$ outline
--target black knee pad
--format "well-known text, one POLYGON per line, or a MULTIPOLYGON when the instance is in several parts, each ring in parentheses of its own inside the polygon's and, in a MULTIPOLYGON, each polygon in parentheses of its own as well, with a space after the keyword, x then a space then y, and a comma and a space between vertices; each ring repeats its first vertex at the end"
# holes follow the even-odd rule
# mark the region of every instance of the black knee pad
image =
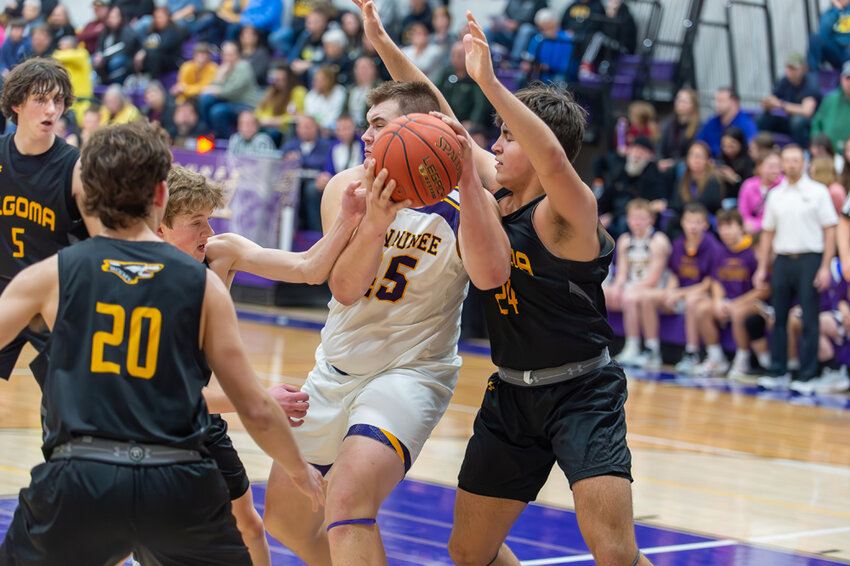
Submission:
POLYGON ((750 314, 745 321, 745 327, 748 334, 752 340, 757 340, 766 336, 766 321, 760 314, 750 314))

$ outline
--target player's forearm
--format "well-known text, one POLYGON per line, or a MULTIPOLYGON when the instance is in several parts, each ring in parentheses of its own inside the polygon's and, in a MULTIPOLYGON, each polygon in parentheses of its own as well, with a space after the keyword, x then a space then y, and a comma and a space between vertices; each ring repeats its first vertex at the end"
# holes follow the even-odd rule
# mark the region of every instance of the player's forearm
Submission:
POLYGON ((463 262, 472 283, 478 288, 484 290, 491 289, 503 285, 510 275, 510 243, 501 223, 501 218, 492 197, 478 182, 476 177, 476 181, 471 187, 462 182, 459 187, 462 206, 460 210, 460 243, 463 262))
POLYGON ((375 279, 382 258, 385 233, 374 229, 374 227, 361 225, 355 234, 350 243, 340 255, 331 272, 329 279, 329 287, 335 299, 343 305, 351 305, 364 296, 375 279))
POLYGON ((300 472, 306 464, 294 440, 287 417, 282 409, 267 392, 262 391, 262 396, 252 406, 239 411, 239 415, 248 433, 261 449, 270 456, 290 475, 300 472))
POLYGON ((223 391, 215 389, 206 386, 202 391, 209 413, 224 413, 236 411, 234 405, 223 391))
POLYGON ((340 213, 336 218, 331 226, 326 232, 324 236, 305 253, 305 259, 302 273, 305 282, 311 284, 319 284, 327 280, 335 263, 351 240, 352 235, 359 224, 360 216, 347 216, 340 213))

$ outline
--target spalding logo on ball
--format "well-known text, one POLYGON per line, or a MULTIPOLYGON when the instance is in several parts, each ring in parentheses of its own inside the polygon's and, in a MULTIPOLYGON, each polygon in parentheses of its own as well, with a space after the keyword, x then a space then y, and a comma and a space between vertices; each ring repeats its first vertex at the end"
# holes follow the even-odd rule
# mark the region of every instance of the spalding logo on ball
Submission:
POLYGON ((398 118, 389 123, 379 135, 372 149, 372 156, 376 161, 376 171, 386 168, 390 178, 398 183, 391 198, 397 202, 410 199, 414 208, 434 204, 442 200, 457 184, 462 170, 461 146, 454 131, 440 119, 427 114, 413 113, 398 118))

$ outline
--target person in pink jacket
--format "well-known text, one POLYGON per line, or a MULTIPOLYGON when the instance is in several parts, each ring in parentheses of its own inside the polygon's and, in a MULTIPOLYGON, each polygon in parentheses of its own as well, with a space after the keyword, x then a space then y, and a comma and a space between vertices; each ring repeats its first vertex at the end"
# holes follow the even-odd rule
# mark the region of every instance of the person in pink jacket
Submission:
POLYGON ((756 166, 758 174, 745 180, 741 186, 738 198, 738 208, 743 218, 745 231, 751 235, 761 231, 762 218, 764 213, 764 205, 768 191, 780 183, 783 179, 779 152, 773 151, 764 156, 761 162, 756 166))

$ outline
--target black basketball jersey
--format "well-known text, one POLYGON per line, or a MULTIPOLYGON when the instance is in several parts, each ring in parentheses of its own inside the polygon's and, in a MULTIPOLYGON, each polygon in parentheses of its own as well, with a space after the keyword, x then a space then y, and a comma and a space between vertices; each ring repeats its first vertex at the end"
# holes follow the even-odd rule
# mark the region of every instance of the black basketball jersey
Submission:
POLYGON ((80 435, 197 449, 203 444, 203 430, 209 425, 209 415, 201 391, 211 375, 199 345, 200 321, 207 274, 204 264, 165 242, 133 242, 97 237, 59 251, 59 301, 56 321, 48 347, 50 363, 44 389, 46 439, 43 447, 46 457, 58 445, 80 435))
POLYGON ((75 235, 85 234, 82 218, 72 194, 73 169, 79 157, 79 151, 57 136, 51 148, 45 153, 35 156, 21 156, 13 146, 14 133, 0 136, 0 279, 10 279, 24 268, 50 256, 70 244, 75 235))
POLYGON ((613 338, 613 332, 607 321, 607 313, 601 284, 607 275, 614 248, 613 240, 602 227, 598 228, 600 252, 596 259, 586 262, 573 261, 559 258, 549 252, 539 238, 532 223, 532 215, 541 197, 501 219, 511 245, 511 277, 502 287, 486 291, 484 304, 493 362, 499 366, 519 370, 535 370, 585 360, 599 355, 613 338))

